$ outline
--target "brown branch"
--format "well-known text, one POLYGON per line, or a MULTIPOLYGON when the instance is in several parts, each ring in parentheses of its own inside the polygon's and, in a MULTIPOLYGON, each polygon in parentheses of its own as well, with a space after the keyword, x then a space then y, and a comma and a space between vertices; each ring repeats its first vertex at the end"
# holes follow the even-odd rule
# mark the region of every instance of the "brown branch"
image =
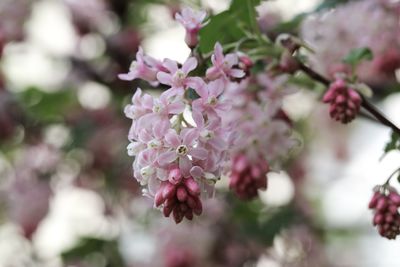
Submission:
MULTIPOLYGON (((395 132, 400 135, 400 129, 392 122, 376 107, 363 96, 361 94, 362 102, 362 107, 367 111, 378 121, 382 124, 388 127, 389 127, 395 132)), ((331 81, 326 78, 313 70, 307 66, 301 63, 299 63, 299 65, 300 69, 310 77, 315 80, 318 81, 326 86, 330 85, 331 81)))

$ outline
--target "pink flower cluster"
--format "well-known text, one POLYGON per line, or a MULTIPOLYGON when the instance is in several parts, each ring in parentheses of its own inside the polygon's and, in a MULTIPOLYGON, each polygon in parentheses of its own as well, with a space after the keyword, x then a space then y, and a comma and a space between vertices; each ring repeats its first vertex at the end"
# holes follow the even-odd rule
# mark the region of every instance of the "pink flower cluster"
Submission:
POLYGON ((137 53, 137 57, 127 74, 120 74, 120 78, 125 80, 142 79, 154 86, 159 83, 170 87, 157 98, 143 92, 139 87, 132 99, 132 103, 125 107, 125 115, 133 121, 128 137, 131 142, 128 146, 128 154, 135 157, 133 165, 134 177, 145 187, 144 194, 155 199, 155 206, 162 208, 164 215, 168 217, 172 213, 177 224, 185 217, 191 221, 193 214, 198 215, 202 213, 202 204, 200 198, 202 192, 208 193, 220 177, 224 167, 229 159, 228 154, 232 138, 232 128, 223 120, 230 109, 229 101, 224 100, 222 96, 227 86, 233 83, 230 79, 243 77, 245 73, 237 67, 239 60, 236 54, 223 54, 221 45, 217 43, 212 58, 213 65, 206 71, 205 77, 191 76, 191 72, 197 68, 198 63, 195 57, 190 57, 181 65, 171 59, 166 59, 162 62, 145 55, 142 49, 137 53))
POLYGON ((322 99, 326 103, 330 103, 330 116, 337 121, 341 121, 343 123, 348 123, 352 121, 356 116, 359 112, 362 100, 359 94, 353 89, 349 87, 343 79, 338 79, 332 83, 322 99))
POLYGON ((291 125, 283 115, 282 106, 282 101, 285 96, 294 92, 291 88, 286 85, 286 76, 281 76, 273 77, 268 74, 261 74, 255 79, 250 78, 241 82, 239 86, 233 86, 229 87, 224 97, 232 103, 232 110, 225 118, 228 124, 235 129, 235 136, 234 143, 231 149, 231 154, 232 162, 230 180, 230 186, 241 199, 250 199, 257 196, 257 189, 266 189, 267 181, 266 175, 270 170, 270 168, 279 168, 281 162, 289 153, 296 143, 296 141, 292 136, 291 125))
POLYGON ((357 73, 361 81, 376 85, 380 85, 395 81, 395 70, 400 67, 400 38, 399 15, 400 2, 387 0, 367 0, 363 1, 351 1, 346 4, 338 6, 335 10, 331 10, 310 16, 302 23, 301 36, 306 42, 312 46, 315 52, 308 57, 314 68, 325 75, 333 75, 337 69, 343 69, 343 65, 342 60, 352 49, 362 47, 368 47, 373 51, 374 59, 360 64, 357 69, 357 73))
POLYGON ((379 187, 374 194, 369 204, 369 208, 374 210, 373 225, 377 226, 380 235, 389 239, 395 239, 400 233, 400 215, 398 209, 400 206, 400 196, 395 189, 391 187, 387 189, 388 188, 379 187))

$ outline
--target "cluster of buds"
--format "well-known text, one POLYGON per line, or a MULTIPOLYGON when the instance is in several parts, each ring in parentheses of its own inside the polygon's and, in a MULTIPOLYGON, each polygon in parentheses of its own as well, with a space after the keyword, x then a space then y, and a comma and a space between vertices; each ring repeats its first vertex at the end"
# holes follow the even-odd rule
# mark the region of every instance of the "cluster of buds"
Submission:
MULTIPOLYGON (((226 88, 235 84, 234 79, 245 77, 245 72, 237 67, 239 61, 238 55, 234 53, 225 55, 221 46, 218 42, 211 57, 212 65, 206 71, 203 76, 191 76, 191 72, 197 68, 198 63, 196 58, 190 57, 181 65, 170 59, 159 61, 147 55, 140 48, 128 73, 118 75, 121 79, 126 80, 143 79, 153 86, 161 84, 170 87, 157 98, 143 92, 139 87, 132 99, 132 103, 126 106, 125 115, 133 121, 128 137, 131 142, 128 146, 128 154, 135 157, 133 165, 134 176, 143 187, 144 195, 154 198, 156 207, 162 206, 164 215, 168 218, 172 212, 176 224, 181 222, 183 218, 192 219, 194 214, 198 215, 202 212, 201 193, 208 194, 225 169, 226 164, 229 160, 228 151, 232 141, 232 128, 224 119, 230 108, 230 103, 222 97, 226 88)), ((185 11, 181 14, 177 14, 177 18, 185 25, 190 25, 191 17, 186 15, 194 11, 185 11)))
POLYGON ((360 109, 362 100, 358 92, 348 86, 345 80, 339 78, 332 83, 323 98, 323 101, 330 104, 330 110, 329 110, 331 118, 335 119, 336 121, 340 121, 345 124, 350 122, 355 118, 358 113, 360 109))
POLYGON ((183 178, 179 168, 175 167, 170 172, 167 181, 162 182, 155 196, 155 204, 157 208, 163 205, 163 214, 168 218, 172 212, 174 221, 177 223, 181 222, 185 216, 189 220, 193 220, 193 214, 198 215, 202 214, 202 204, 200 200, 200 193, 201 193, 199 185, 192 177, 187 178, 183 178))
POLYGON ((226 118, 236 130, 234 144, 231 150, 232 158, 230 180, 230 188, 242 199, 248 200, 257 196, 258 189, 266 189, 267 185, 267 180, 266 175, 269 171, 271 167, 278 169, 282 158, 288 155, 289 150, 295 145, 295 141, 292 137, 291 132, 291 126, 282 110, 282 99, 294 91, 286 86, 286 80, 285 76, 275 77, 266 74, 258 76, 256 80, 250 79, 242 82, 239 87, 229 88, 224 96, 232 102, 232 110, 226 118), (253 91, 247 90, 250 87, 259 89, 253 91))
POLYGON ((250 162, 246 155, 241 154, 236 156, 233 161, 232 169, 232 173, 230 177, 230 188, 235 191, 236 194, 240 199, 247 200, 251 199, 257 196, 258 190, 267 190, 267 178, 266 176, 269 170, 269 166, 265 159, 264 160, 261 156, 259 162, 250 162))
POLYGON ((393 187, 382 186, 375 189, 375 192, 369 204, 369 208, 374 210, 373 225, 377 226, 380 235, 389 239, 395 239, 400 233, 400 215, 398 209, 400 206, 400 196, 397 192, 393 187))

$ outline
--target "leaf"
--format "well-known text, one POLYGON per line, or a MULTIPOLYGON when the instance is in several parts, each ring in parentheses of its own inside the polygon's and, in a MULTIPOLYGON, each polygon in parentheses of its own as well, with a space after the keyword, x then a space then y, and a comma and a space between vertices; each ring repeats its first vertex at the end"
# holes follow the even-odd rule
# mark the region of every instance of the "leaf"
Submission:
POLYGON ((229 9, 217 15, 211 17, 209 23, 200 30, 200 37, 199 48, 202 53, 207 53, 212 51, 216 42, 219 42, 223 45, 224 44, 235 42, 246 36, 246 31, 252 31, 253 33, 258 30, 255 16, 256 12, 255 7, 260 4, 261 0, 233 0, 229 9))
POLYGON ((400 148, 400 137, 397 133, 393 132, 392 132, 390 141, 385 145, 384 150, 384 156, 388 153, 394 150, 399 150, 400 148))
POLYGON ((344 57, 343 62, 351 65, 354 66, 358 65, 361 61, 368 60, 372 60, 373 58, 373 52, 367 47, 362 47, 364 48, 359 48, 353 49, 344 57))
POLYGON ((19 97, 29 115, 40 121, 62 121, 67 111, 70 110, 73 105, 77 103, 75 95, 73 91, 68 89, 50 93, 46 92, 34 87, 32 87, 20 93, 19 97))

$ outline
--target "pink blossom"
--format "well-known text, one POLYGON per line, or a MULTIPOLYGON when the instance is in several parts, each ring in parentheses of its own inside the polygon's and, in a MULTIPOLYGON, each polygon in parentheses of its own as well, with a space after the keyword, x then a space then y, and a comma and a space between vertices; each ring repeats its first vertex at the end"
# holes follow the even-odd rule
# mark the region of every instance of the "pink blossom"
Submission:
POLYGON ((201 86, 195 89, 200 98, 193 101, 193 108, 194 112, 205 112, 210 116, 215 118, 219 114, 228 111, 230 107, 228 101, 223 101, 219 99, 225 88, 225 84, 222 79, 218 79, 207 84, 208 85, 201 86))
POLYGON ((213 66, 206 70, 206 77, 211 80, 215 80, 221 77, 226 79, 235 78, 241 78, 245 76, 245 72, 241 69, 235 68, 239 62, 238 56, 235 54, 230 54, 224 55, 222 47, 219 43, 216 43, 214 49, 214 53, 211 58, 213 66))
POLYGON ((189 87, 196 87, 200 86, 203 82, 201 78, 197 77, 188 77, 188 74, 197 67, 197 60, 193 57, 186 60, 182 67, 183 68, 178 68, 178 62, 168 59, 164 60, 163 66, 165 67, 166 71, 161 71, 157 74, 157 78, 160 83, 171 86, 171 88, 165 92, 170 96, 179 95, 179 96, 183 95, 186 88, 189 87))
POLYGON ((200 11, 198 12, 186 7, 182 9, 181 13, 177 13, 174 18, 183 25, 186 31, 186 35, 185 40, 186 44, 191 48, 194 48, 198 43, 198 33, 202 26, 202 23, 207 15, 205 11, 200 11))
POLYGON ((137 126, 139 129, 152 127, 154 133, 160 135, 165 134, 165 128, 170 126, 170 121, 171 116, 179 114, 183 112, 185 105, 180 99, 172 99, 168 97, 169 93, 167 91, 161 94, 160 98, 154 100, 152 109, 152 113, 148 113, 137 120, 139 121, 137 126))
POLYGON ((157 73, 161 65, 158 61, 154 59, 149 56, 145 56, 142 48, 140 46, 136 56, 136 60, 132 62, 128 73, 124 74, 119 74, 118 77, 122 80, 126 80, 130 81, 136 79, 142 79, 154 85, 157 85, 157 73))
POLYGON ((202 160, 203 160, 207 157, 208 153, 205 149, 197 146, 196 141, 198 137, 198 132, 194 129, 185 129, 179 136, 175 130, 170 129, 165 137, 165 142, 167 147, 169 148, 168 151, 161 153, 158 158, 159 165, 164 165, 169 164, 173 162, 178 159, 180 169, 183 175, 187 178, 190 174, 190 170, 192 167, 192 163, 188 156, 202 160))

